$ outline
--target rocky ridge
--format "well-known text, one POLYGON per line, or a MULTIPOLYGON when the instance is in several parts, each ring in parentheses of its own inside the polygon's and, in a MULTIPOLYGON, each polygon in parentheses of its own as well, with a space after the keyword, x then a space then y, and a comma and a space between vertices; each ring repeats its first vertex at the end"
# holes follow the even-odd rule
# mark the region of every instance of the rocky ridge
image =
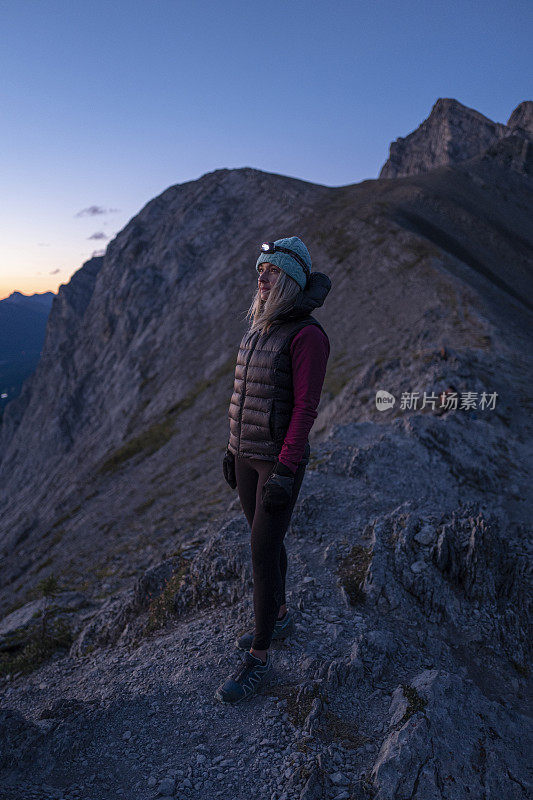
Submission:
POLYGON ((516 134, 524 138, 533 138, 533 101, 525 101, 519 104, 510 116, 506 124, 494 122, 475 110, 466 106, 452 98, 439 98, 434 104, 428 117, 411 133, 405 137, 400 137, 391 143, 389 157, 379 173, 379 178, 397 178, 403 176, 421 174, 443 165, 454 164, 480 155, 490 147, 505 137, 516 134))
MULTIPOLYGON (((148 204, 114 240, 102 260, 89 262, 54 300, 45 353, 35 375, 0 426, 3 571, 0 655, 31 648, 42 622, 57 626, 57 652, 27 673, 14 669, 0 679, 0 784, 4 800, 89 800, 215 797, 240 800, 258 788, 268 800, 527 798, 533 788, 527 757, 530 748, 531 490, 531 262, 532 152, 519 131, 489 146, 481 155, 422 174, 331 189, 246 168, 218 171, 168 190, 148 204), (225 707, 212 694, 241 658, 232 643, 253 622, 248 528, 237 498, 223 482, 220 463, 240 325, 233 300, 247 292, 254 242, 270 237, 281 221, 309 242, 315 266, 332 278, 333 289, 319 314, 333 345, 324 391, 311 439, 311 458, 286 540, 289 558, 287 603, 296 615, 296 634, 273 648, 274 671, 267 685, 247 704, 225 707), (400 402, 413 391, 435 398, 452 391, 467 397, 496 396, 495 406, 442 409, 429 402, 410 408, 400 402), (47 578, 50 597, 24 597, 23 586, 47 578), (396 396, 394 407, 380 413, 373 399, 380 388, 396 396), (232 266, 221 293, 204 291, 228 262, 232 266), (72 560, 84 575, 99 567, 84 585, 69 571, 72 560), (198 438, 188 461, 191 430, 198 438)), ((528 108, 515 115, 520 128, 528 108)))

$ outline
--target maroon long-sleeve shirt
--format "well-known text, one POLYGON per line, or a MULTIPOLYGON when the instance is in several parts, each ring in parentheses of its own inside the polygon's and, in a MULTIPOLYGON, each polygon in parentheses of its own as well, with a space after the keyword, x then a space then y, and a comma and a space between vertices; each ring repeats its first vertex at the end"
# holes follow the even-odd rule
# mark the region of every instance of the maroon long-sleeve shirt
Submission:
POLYGON ((317 325, 307 325, 294 336, 290 348, 292 367, 294 406, 290 422, 278 460, 295 472, 303 455, 308 435, 318 414, 317 409, 319 402, 330 351, 329 339, 317 325))

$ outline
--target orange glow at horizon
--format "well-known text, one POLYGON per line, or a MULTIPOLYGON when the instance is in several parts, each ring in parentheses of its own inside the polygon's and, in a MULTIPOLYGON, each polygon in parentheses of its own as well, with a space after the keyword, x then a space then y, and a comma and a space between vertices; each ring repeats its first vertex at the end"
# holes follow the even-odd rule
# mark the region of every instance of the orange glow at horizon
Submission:
POLYGON ((0 301, 11 295, 13 292, 18 291, 25 295, 32 295, 36 293, 40 294, 49 291, 57 294, 59 287, 62 283, 68 283, 70 276, 59 280, 50 280, 49 276, 43 276, 41 280, 24 276, 21 276, 21 278, 15 285, 12 280, 8 282, 0 278, 0 301))

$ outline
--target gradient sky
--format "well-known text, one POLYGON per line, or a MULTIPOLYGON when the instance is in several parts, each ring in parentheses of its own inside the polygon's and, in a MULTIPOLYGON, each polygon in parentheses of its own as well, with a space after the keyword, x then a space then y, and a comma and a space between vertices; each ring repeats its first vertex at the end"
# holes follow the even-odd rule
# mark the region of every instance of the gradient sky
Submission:
POLYGON ((95 252, 101 252, 109 241, 147 202, 173 184, 193 180, 214 169, 248 166, 336 187, 376 177, 388 154, 389 142, 416 129, 439 97, 452 97, 503 123, 520 101, 533 98, 531 54, 533 4, 530 0, 497 2, 339 0, 247 2, 187 0, 0 0, 0 94, 2 113, 0 129, 0 300, 16 289, 25 293, 55 291, 95 252))

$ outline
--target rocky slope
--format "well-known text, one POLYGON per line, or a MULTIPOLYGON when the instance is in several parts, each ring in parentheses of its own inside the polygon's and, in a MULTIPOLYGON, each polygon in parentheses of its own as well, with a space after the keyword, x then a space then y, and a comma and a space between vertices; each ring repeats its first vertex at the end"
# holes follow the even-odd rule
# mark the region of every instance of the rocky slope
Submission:
POLYGON ((54 300, 42 362, 0 427, 0 468, 3 570, 0 651, 14 666, 0 685, 0 777, 4 798, 217 798, 239 800, 258 787, 268 800, 527 798, 532 786, 526 763, 532 728, 525 704, 530 690, 531 548, 531 263, 532 155, 529 139, 517 130, 475 157, 418 175, 330 188, 251 169, 219 170, 168 190, 148 204, 114 239, 101 261, 88 262, 54 300), (288 604, 297 615, 296 635, 274 649, 274 674, 259 696, 234 708, 218 705, 212 694, 240 658, 232 642, 252 621, 249 533, 237 499, 220 475, 235 356, 256 281, 254 266, 259 241, 296 231, 308 244, 316 268, 331 276, 332 290, 318 316, 330 336, 331 354, 319 413, 311 437, 312 456, 286 540, 289 554, 288 604), (494 408, 404 408, 400 398, 411 392, 437 396, 449 389, 497 396, 494 408), (59 650, 39 667, 36 630, 45 612, 59 650), (376 410, 376 391, 392 392, 397 401, 386 413, 376 410), (47 601, 36 592, 40 579, 49 578, 47 601))
POLYGON ((452 98, 439 98, 433 106, 429 115, 416 130, 405 137, 400 137, 391 143, 389 157, 380 171, 379 178, 395 178, 403 176, 425 173, 439 166, 458 163, 481 154, 490 146, 507 136, 518 133, 522 136, 533 136, 533 101, 521 102, 512 113, 506 124, 494 122, 475 110, 464 105, 452 98))

